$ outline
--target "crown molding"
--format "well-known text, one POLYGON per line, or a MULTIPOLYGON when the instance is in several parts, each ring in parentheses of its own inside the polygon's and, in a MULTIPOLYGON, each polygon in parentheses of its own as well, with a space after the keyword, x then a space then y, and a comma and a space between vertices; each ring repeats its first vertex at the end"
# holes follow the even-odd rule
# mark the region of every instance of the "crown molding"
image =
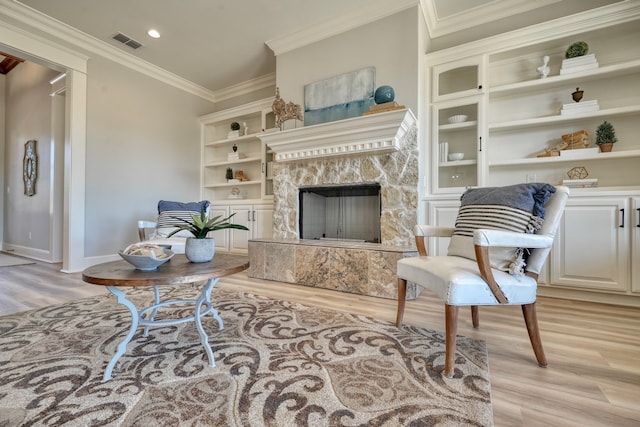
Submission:
POLYGON ((47 38, 41 37, 29 32, 24 29, 8 23, 3 18, 4 12, 2 3, 0 6, 0 40, 10 49, 4 49, 11 53, 33 62, 39 62, 43 58, 52 58, 59 66, 87 74, 87 62, 89 57, 67 48, 53 43, 47 38))
MULTIPOLYGON (((211 102, 217 102, 214 92, 163 69, 106 43, 29 7, 16 0, 0 0, 0 13, 23 25, 46 32, 54 38, 76 47, 96 54, 184 91, 192 94, 211 102)), ((53 44, 49 41, 49 45, 53 44)))
POLYGON ((535 1, 527 0, 496 0, 446 17, 440 18, 436 7, 435 0, 420 0, 421 7, 423 12, 430 38, 435 38, 504 18, 556 3, 562 0, 539 0, 535 1))
POLYGON ((233 119, 243 115, 254 113, 257 111, 271 108, 275 97, 269 97, 263 99, 240 105, 223 110, 207 114, 199 117, 199 122, 202 124, 208 124, 224 120, 233 119))
POLYGON ((428 61, 442 62, 485 53, 489 54, 523 46, 535 44, 581 33, 635 20, 640 19, 640 2, 634 1, 624 1, 564 17, 505 33, 474 41, 453 47, 429 53, 425 56, 428 61))
POLYGON ((214 95, 216 102, 225 100, 251 93, 255 91, 276 85, 276 73, 269 73, 269 74, 237 84, 215 91, 214 95))
POLYGON ((402 11, 419 4, 419 0, 395 0, 391 1, 385 0, 373 0, 368 3, 366 8, 355 9, 336 18, 331 19, 310 27, 266 41, 265 44, 273 51, 276 56, 308 45, 375 21, 402 11))

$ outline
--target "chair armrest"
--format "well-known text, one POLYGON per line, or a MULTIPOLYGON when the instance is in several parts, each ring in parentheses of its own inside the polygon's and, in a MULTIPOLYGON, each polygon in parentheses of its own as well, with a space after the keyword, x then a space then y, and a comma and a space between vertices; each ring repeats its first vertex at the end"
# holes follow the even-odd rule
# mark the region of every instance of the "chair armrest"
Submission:
POLYGON ((415 225, 414 228, 415 241, 418 252, 420 256, 426 256, 428 255, 425 243, 425 237, 451 237, 454 229, 451 227, 447 227, 427 225, 415 225))
POLYGON ((146 229, 153 229, 157 228, 157 222, 153 221, 139 220, 138 223, 138 232, 140 240, 141 241, 143 241, 148 240, 146 234, 146 229))
POLYGON ((490 263, 489 250, 490 247, 540 248, 551 248, 554 238, 549 236, 497 230, 481 229, 474 230, 474 243, 476 258, 481 275, 500 304, 509 303, 507 298, 502 291, 493 274, 490 263))
POLYGON ((415 225, 414 228, 414 235, 417 237, 451 237, 453 234, 454 228, 452 227, 437 226, 429 225, 415 225))
POLYGON ((492 246, 501 247, 528 248, 551 248, 554 240, 551 236, 515 232, 498 230, 482 229, 478 229, 474 231, 474 245, 490 247, 492 246))

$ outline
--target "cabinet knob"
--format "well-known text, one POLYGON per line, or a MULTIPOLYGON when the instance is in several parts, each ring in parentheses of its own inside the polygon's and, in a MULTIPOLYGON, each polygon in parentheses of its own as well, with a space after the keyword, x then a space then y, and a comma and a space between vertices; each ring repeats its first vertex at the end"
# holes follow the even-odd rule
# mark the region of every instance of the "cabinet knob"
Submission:
POLYGON ((481 89, 484 87, 482 85, 478 85, 478 89, 482 90, 481 89))

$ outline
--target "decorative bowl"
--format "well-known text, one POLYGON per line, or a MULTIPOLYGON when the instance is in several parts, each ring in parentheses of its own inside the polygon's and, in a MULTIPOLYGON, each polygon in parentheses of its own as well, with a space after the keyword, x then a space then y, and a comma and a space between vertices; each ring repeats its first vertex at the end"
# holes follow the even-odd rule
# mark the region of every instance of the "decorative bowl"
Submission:
POLYGON ((464 153, 460 152, 455 152, 457 153, 450 153, 448 156, 448 160, 451 161, 458 161, 463 159, 464 157, 464 153))
POLYGON ((466 115, 455 115, 448 117, 448 122, 453 124, 454 123, 459 123, 464 122, 466 121, 468 116, 466 115))
POLYGON ((163 258, 159 258, 147 255, 135 255, 127 254, 123 251, 118 252, 121 257, 126 261, 135 267, 137 270, 148 271, 156 270, 158 266, 162 265, 168 261, 174 256, 174 252, 168 249, 163 248, 164 254, 167 256, 163 258))

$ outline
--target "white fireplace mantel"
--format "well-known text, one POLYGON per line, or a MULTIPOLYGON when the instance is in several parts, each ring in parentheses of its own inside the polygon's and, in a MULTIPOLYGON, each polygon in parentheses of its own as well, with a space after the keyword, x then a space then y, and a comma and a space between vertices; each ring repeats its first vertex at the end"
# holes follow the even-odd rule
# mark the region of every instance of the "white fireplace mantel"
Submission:
POLYGON ((406 134, 416 125, 416 119, 410 109, 397 110, 326 123, 259 135, 260 139, 273 151, 275 161, 283 162, 325 157, 387 152, 397 151, 406 134))

